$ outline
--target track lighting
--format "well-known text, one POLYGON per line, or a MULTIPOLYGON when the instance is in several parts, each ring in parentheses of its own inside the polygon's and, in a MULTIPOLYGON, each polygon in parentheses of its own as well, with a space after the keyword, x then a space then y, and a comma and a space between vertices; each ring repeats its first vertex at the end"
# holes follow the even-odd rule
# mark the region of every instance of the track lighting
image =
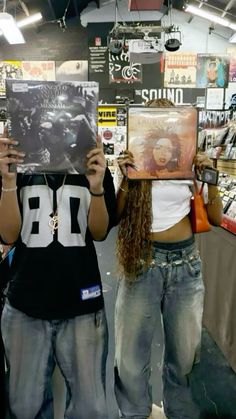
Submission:
POLYGON ((20 44, 25 43, 24 37, 23 36, 19 28, 18 27, 16 22, 12 15, 9 15, 11 14, 5 12, 1 12, 0 15, 0 31, 1 31, 3 35, 10 44, 20 44))
POLYGON ((11 14, 5 12, 1 12, 0 15, 0 35, 3 35, 7 40, 10 44, 18 44, 25 43, 24 37, 23 36, 19 28, 21 28, 36 22, 42 19, 42 14, 39 12, 25 18, 17 22, 15 20, 11 14))
POLYGON ((172 52, 177 51, 180 47, 181 44, 179 40, 175 38, 169 38, 165 43, 165 49, 168 51, 172 52))
POLYGON ((169 31, 164 34, 164 38, 165 38, 164 42, 165 49, 170 52, 174 52, 178 50, 182 44, 181 41, 181 32, 176 28, 172 25, 169 31))
POLYGON ((122 39, 113 39, 108 37, 108 41, 107 43, 109 52, 113 55, 117 56, 120 55, 123 49, 124 45, 124 40, 122 39))

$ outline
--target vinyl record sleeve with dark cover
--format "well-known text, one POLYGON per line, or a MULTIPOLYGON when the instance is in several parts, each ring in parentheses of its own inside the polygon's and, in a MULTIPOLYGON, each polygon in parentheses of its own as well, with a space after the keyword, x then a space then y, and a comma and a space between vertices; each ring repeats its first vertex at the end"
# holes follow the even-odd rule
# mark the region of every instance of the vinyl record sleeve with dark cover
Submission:
POLYGON ((193 107, 189 106, 169 107, 150 107, 130 105, 128 115, 128 149, 133 155, 135 164, 134 167, 128 166, 128 178, 132 180, 145 179, 161 180, 162 179, 193 179, 194 175, 193 166, 193 160, 196 153, 197 139, 197 110, 193 107))
POLYGON ((23 164, 17 165, 17 172, 22 173, 79 173, 84 174, 86 170, 86 157, 89 150, 96 146, 97 124, 98 82, 66 81, 56 81, 14 80, 7 79, 6 84, 7 112, 7 124, 9 136, 20 142, 18 148, 26 153, 23 164))

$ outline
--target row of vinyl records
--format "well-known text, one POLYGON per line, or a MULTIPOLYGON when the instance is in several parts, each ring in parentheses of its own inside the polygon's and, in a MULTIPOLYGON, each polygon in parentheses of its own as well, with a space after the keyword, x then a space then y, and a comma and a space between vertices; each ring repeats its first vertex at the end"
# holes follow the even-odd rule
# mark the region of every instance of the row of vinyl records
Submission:
POLYGON ((228 122, 223 126, 216 128, 210 128, 204 129, 199 131, 198 136, 198 147, 206 152, 210 158, 232 159, 236 161, 236 120, 228 122))
POLYGON ((223 207, 223 214, 221 226, 229 231, 234 234, 236 234, 236 175, 232 176, 225 172, 221 172, 219 176, 218 185, 220 194, 222 199, 223 207))

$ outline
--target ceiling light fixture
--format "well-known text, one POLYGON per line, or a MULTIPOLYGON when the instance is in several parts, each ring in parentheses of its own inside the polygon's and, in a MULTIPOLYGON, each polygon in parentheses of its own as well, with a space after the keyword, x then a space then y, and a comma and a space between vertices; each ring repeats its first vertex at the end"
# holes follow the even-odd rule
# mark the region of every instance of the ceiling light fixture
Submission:
MULTIPOLYGON (((226 19, 216 15, 203 10, 202 8, 198 8, 191 5, 187 5, 185 9, 186 12, 193 14, 206 19, 210 21, 233 30, 236 31, 236 24, 233 23, 226 19)), ((234 35, 230 38, 229 42, 236 42, 235 40, 232 41, 231 39, 233 39, 234 35)))
POLYGON ((109 52, 113 55, 118 56, 121 54, 124 46, 124 40, 116 38, 113 39, 108 36, 107 43, 109 52))
POLYGON ((17 22, 14 20, 13 16, 7 13, 3 12, 4 13, 0 13, 0 35, 6 36, 5 37, 10 44, 20 44, 25 43, 24 37, 23 36, 19 28, 21 28, 36 22, 42 19, 42 14, 39 12, 25 18, 17 22))
POLYGON ((36 22, 40 21, 42 18, 42 14, 39 12, 38 12, 21 20, 16 22, 18 28, 21 28, 36 22))
POLYGON ((206 19, 219 24, 226 27, 229 27, 230 22, 226 19, 220 17, 216 15, 203 10, 202 8, 198 8, 190 5, 187 5, 185 9, 185 11, 206 19))
POLYGON ((178 50, 182 44, 181 39, 181 33, 179 30, 179 28, 175 27, 172 25, 169 30, 165 32, 164 37, 165 44, 164 45, 166 50, 170 52, 174 52, 178 50))
POLYGON ((181 33, 178 27, 177 27, 173 24, 172 15, 172 9, 173 5, 172 4, 172 0, 168 0, 168 10, 170 21, 170 27, 165 29, 164 38, 164 45, 166 50, 170 52, 174 52, 178 50, 182 44, 181 41, 181 33))
POLYGON ((20 44, 25 43, 24 37, 23 36, 20 30, 17 25, 15 20, 11 14, 5 12, 1 12, 0 15, 0 30, 6 39, 10 44, 20 44))
POLYGON ((186 12, 193 14, 206 19, 212 22, 220 24, 221 26, 228 27, 231 29, 236 30, 236 24, 231 23, 230 21, 226 19, 216 15, 203 10, 202 8, 198 8, 191 5, 187 5, 185 9, 186 12))

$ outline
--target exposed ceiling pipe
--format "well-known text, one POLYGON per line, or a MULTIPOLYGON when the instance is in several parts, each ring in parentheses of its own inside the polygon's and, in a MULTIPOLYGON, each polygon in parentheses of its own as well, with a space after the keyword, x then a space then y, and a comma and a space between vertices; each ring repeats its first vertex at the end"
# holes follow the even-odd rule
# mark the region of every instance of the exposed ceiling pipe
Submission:
MULTIPOLYGON (((227 15, 228 15, 234 18, 236 18, 236 15, 233 14, 228 11, 228 10, 219 8, 220 7, 214 6, 215 5, 209 3, 208 1, 206 2, 202 2, 202 0, 195 0, 199 5, 200 7, 200 4, 205 5, 205 6, 213 9, 217 11, 217 12, 224 13, 225 10, 227 15)), ((235 0, 231 0, 230 0, 229 4, 232 1, 233 1, 234 4, 235 0)), ((231 6, 230 7, 231 9, 231 6)))
POLYGON ((48 4, 49 6, 54 20, 58 19, 57 18, 54 8, 52 4, 51 0, 47 0, 48 2, 48 4))
POLYGON ((23 11, 27 17, 30 16, 29 10, 25 3, 21 0, 19 0, 20 5, 23 11))
POLYGON ((78 8, 76 0, 73 0, 73 5, 75 9, 76 15, 78 18, 79 14, 78 8))
POLYGON ((232 9, 231 8, 235 2, 235 0, 230 0, 226 6, 222 14, 222 17, 224 17, 228 11, 228 10, 232 9))

